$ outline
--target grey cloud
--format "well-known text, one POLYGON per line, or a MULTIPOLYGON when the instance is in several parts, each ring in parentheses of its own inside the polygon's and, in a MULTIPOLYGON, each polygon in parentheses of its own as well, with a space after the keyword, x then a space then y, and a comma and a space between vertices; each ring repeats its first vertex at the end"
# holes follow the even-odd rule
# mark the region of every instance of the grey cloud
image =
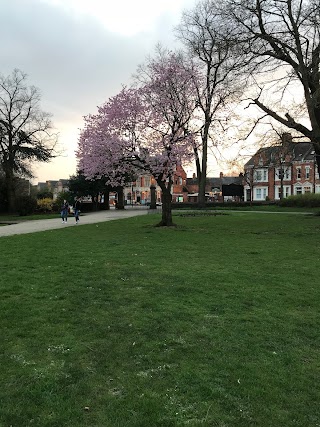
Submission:
MULTIPOLYGON (((159 18, 152 31, 135 35, 129 38, 109 32, 100 24, 91 17, 73 18, 59 9, 38 0, 1 0, 0 15, 0 73, 7 75, 17 68, 28 74, 28 84, 37 86, 42 92, 42 108, 53 114, 53 122, 58 128, 69 129, 73 124, 77 128, 82 125, 82 116, 95 112, 97 107, 110 97, 118 93, 122 86, 130 83, 132 74, 136 71, 137 66, 143 62, 148 54, 152 54, 156 43, 160 40, 163 45, 171 47, 173 42, 172 28, 174 24, 172 16, 165 14, 159 18)), ((40 179, 54 179, 68 175, 62 159, 58 159, 47 168, 49 176, 45 176, 45 166, 39 167, 40 179), (60 168, 64 171, 62 175, 58 172, 60 168), (57 171, 55 176, 53 170, 57 171)), ((66 140, 66 134, 61 133, 61 139, 66 140)), ((76 145, 76 139, 67 144, 76 145)), ((74 164, 74 159, 67 163, 74 164)))
MULTIPOLYGON (((0 49, 3 66, 0 71, 4 73, 10 73, 13 68, 18 68, 25 72, 29 75, 29 83, 34 84, 40 88, 43 94, 44 103, 50 107, 50 102, 45 100, 50 99, 54 110, 61 104, 65 113, 66 106, 70 111, 79 111, 83 114, 89 113, 88 108, 101 103, 121 89, 121 84, 129 83, 130 77, 137 67, 150 52, 150 47, 157 43, 157 33, 152 37, 142 34, 129 38, 116 35, 107 31, 93 19, 87 18, 80 21, 63 14, 61 10, 39 2, 29 0, 25 1, 13 0, 4 7, 1 13, 0 37, 2 41, 0 49)), ((56 115, 60 111, 51 111, 56 115)))

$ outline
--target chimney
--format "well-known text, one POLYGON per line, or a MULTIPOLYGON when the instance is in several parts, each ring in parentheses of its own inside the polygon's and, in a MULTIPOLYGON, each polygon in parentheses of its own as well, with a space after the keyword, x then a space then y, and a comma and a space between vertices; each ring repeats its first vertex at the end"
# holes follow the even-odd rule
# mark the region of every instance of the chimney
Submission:
POLYGON ((291 133, 285 132, 287 133, 283 133, 281 136, 282 145, 289 144, 293 142, 291 133))
POLYGON ((220 172, 220 179, 223 178, 223 172, 220 172))
POLYGON ((195 179, 196 179, 196 173, 193 173, 193 174, 192 178, 195 179))

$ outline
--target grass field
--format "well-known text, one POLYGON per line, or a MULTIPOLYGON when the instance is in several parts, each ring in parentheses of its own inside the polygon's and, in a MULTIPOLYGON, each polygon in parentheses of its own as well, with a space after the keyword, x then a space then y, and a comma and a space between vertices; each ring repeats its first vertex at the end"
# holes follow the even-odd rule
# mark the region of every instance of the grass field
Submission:
POLYGON ((228 427, 311 427, 320 425, 320 335, 320 300, 319 277, 320 253, 320 218, 312 215, 238 213, 192 216, 185 212, 174 217, 178 228, 155 228, 155 215, 25 235, 0 238, 1 262, 0 289, 0 366, 0 427, 13 427, 162 427, 185 426, 228 427))
POLYGON ((17 222, 35 220, 44 219, 48 219, 59 218, 61 214, 56 212, 54 213, 40 214, 36 214, 24 216, 9 214, 0 214, 0 224, 2 222, 1 221, 8 222, 17 222))

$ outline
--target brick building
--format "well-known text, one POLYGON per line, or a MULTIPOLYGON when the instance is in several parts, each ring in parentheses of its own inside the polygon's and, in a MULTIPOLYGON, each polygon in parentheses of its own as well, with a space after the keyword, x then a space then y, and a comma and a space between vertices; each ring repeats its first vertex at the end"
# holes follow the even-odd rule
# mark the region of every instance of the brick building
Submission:
MULTIPOLYGON (((150 193, 150 186, 153 185, 156 187, 156 202, 159 203, 161 202, 161 190, 153 176, 146 174, 142 174, 137 177, 135 181, 130 183, 124 187, 124 196, 125 204, 129 205, 132 204, 138 204, 145 205, 150 203, 151 196, 150 193)), ((172 192, 172 202, 182 202, 187 200, 188 191, 186 187, 186 173, 182 166, 177 166, 177 169, 174 175, 173 181, 172 192)))
POLYGON ((320 193, 320 185, 319 174, 316 163, 316 156, 313 148, 313 144, 309 142, 293 142, 290 134, 284 134, 281 145, 268 147, 259 149, 251 159, 244 165, 244 201, 260 201, 269 200, 273 201, 293 195, 312 193, 320 193))
MULTIPOLYGON (((206 199, 208 202, 213 201, 222 201, 230 199, 239 201, 238 200, 242 199, 241 195, 237 196, 224 196, 223 190, 231 186, 243 187, 242 176, 225 176, 221 171, 219 177, 207 177, 205 189, 206 199)), ((198 190, 199 192, 198 180, 195 173, 192 178, 187 178, 186 182, 186 186, 189 191, 187 197, 187 201, 192 202, 198 202, 198 190)), ((240 193, 243 194, 243 191, 240 193)))

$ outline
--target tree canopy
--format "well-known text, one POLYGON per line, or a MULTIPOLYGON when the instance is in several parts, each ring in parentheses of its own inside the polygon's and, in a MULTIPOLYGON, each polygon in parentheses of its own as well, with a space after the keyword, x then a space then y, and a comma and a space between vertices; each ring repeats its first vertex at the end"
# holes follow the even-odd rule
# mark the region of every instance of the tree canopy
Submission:
POLYGON ((259 107, 263 114, 295 132, 308 138, 314 145, 318 158, 319 166, 320 144, 320 82, 319 78, 320 52, 320 1, 302 0, 221 0, 217 6, 226 27, 221 27, 221 31, 232 31, 233 39, 237 41, 241 52, 246 60, 250 98, 251 103, 259 107))
POLYGON ((6 201, 11 210, 14 206, 15 189, 14 184, 16 178, 21 177, 32 177, 32 163, 36 161, 43 162, 48 162, 54 155, 54 149, 56 142, 56 137, 51 133, 52 129, 50 114, 43 112, 40 107, 40 92, 35 86, 27 86, 26 82, 27 76, 19 70, 15 70, 7 77, 0 75, 0 164, 5 177, 6 201))
POLYGON ((177 53, 159 51, 157 56, 139 68, 137 78, 139 86, 128 88, 123 88, 120 93, 110 99, 98 109, 98 114, 87 116, 85 120, 85 126, 80 136, 78 153, 79 167, 87 177, 91 178, 104 175, 107 183, 113 186, 124 185, 124 176, 141 172, 153 175, 161 189, 163 196, 162 225, 172 225, 171 204, 171 191, 174 173, 178 164, 186 158, 190 159, 193 154, 194 135, 189 131, 189 123, 196 107, 194 92, 194 71, 187 68, 177 53))

